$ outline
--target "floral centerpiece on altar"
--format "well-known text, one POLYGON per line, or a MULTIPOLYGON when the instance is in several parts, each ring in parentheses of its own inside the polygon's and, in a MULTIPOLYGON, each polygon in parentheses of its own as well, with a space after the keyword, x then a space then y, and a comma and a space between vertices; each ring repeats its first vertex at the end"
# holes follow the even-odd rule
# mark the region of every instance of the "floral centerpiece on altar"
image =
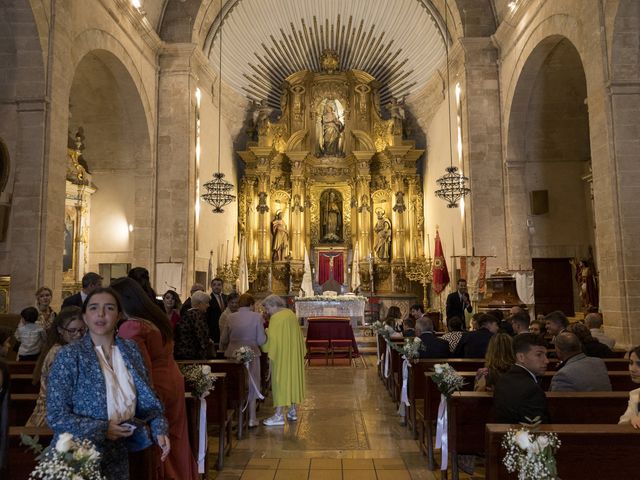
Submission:
POLYGON ((296 297, 296 300, 301 300, 307 302, 317 302, 336 301, 340 302, 367 301, 367 297, 356 295, 328 295, 319 295, 308 297, 296 297))
POLYGON ((71 433, 61 433, 55 445, 44 448, 38 442, 39 438, 21 435, 22 443, 38 454, 38 464, 30 475, 28 480, 105 480, 100 471, 100 455, 92 442, 86 439, 82 440, 75 438, 71 433))
POLYGON ((448 398, 455 392, 461 390, 465 383, 463 377, 458 374, 456 370, 447 363, 442 364, 436 364, 434 367, 435 374, 431 377, 436 384, 440 392, 448 398))
POLYGON ((555 433, 535 432, 528 429, 524 425, 519 430, 511 429, 503 436, 502 445, 506 452, 503 462, 508 472, 512 473, 517 472, 519 480, 553 480, 557 478, 557 472, 555 455, 561 443, 555 433))
POLYGON ((185 379, 186 384, 192 391, 194 396, 202 398, 204 396, 214 389, 214 379, 211 374, 211 367, 208 365, 188 364, 179 366, 179 368, 185 379))

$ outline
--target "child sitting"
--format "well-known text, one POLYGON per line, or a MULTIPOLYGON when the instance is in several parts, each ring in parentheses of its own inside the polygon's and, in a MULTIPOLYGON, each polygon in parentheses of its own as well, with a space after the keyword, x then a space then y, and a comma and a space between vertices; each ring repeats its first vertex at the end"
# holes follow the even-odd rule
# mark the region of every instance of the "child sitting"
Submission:
POLYGON ((21 361, 28 361, 37 360, 41 349, 44 343, 46 335, 43 326, 37 323, 39 312, 35 307, 27 307, 20 312, 21 318, 15 334, 16 339, 20 342, 18 353, 18 359, 21 361))

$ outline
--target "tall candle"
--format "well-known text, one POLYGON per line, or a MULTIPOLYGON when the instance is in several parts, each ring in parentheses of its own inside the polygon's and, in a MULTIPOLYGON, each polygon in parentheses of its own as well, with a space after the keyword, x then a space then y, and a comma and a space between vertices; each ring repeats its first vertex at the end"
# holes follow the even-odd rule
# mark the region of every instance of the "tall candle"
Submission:
POLYGON ((225 264, 228 264, 228 260, 229 246, 229 240, 226 241, 225 259, 225 264))
POLYGON ((231 258, 232 262, 235 258, 236 246, 236 239, 235 234, 233 238, 232 249, 232 256, 231 258))

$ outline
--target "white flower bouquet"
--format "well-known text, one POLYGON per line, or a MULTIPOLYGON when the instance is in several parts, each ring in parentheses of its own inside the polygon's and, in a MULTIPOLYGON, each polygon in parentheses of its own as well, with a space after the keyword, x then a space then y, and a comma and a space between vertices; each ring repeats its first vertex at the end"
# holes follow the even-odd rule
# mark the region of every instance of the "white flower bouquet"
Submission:
POLYGON ((555 455, 561 443, 556 434, 543 432, 533 432, 523 427, 518 430, 511 429, 503 436, 502 445, 506 452, 503 462, 508 472, 512 473, 517 472, 519 480, 552 480, 557 478, 555 455))
POLYGON ((465 383, 463 377, 458 374, 456 370, 447 363, 442 364, 435 364, 434 369, 435 373, 432 378, 441 393, 447 397, 450 397, 455 392, 461 390, 465 383))
POLYGON ((204 396, 214 389, 214 379, 211 374, 211 368, 209 365, 188 364, 184 365, 180 365, 180 369, 185 379, 187 385, 194 395, 198 397, 202 397, 204 396))
POLYGON ((75 438, 71 433, 64 433, 59 436, 55 446, 51 445, 45 449, 38 443, 38 437, 33 438, 26 435, 21 435, 22 443, 38 454, 38 464, 30 475, 28 480, 105 480, 100 471, 100 455, 92 442, 86 439, 82 440, 75 438))
POLYGON ((411 360, 417 358, 422 347, 422 343, 420 338, 416 336, 412 338, 404 338, 404 344, 402 350, 402 354, 407 360, 411 360))
POLYGON ((235 350, 232 355, 235 361, 239 363, 243 363, 247 364, 256 358, 256 353, 248 346, 242 346, 235 350))

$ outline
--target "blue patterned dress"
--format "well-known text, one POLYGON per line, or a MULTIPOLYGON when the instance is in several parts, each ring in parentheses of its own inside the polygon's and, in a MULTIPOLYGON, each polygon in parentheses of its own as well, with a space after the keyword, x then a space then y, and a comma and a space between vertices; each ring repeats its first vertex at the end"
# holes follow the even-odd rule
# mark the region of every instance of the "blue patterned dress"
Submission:
MULTIPOLYGON (((90 335, 86 334, 81 341, 62 347, 52 364, 48 380, 47 405, 47 420, 54 433, 52 445, 56 443, 58 436, 64 432, 68 432, 79 438, 86 438, 93 442, 102 455, 101 464, 101 471, 108 480, 129 480, 128 453, 123 439, 113 441, 106 438, 108 422, 105 379, 90 335)), ((133 379, 137 394, 136 418, 148 419, 154 439, 159 435, 167 435, 168 425, 163 413, 162 405, 149 383, 147 373, 141 356, 135 342, 116 337, 115 342, 133 379)))

